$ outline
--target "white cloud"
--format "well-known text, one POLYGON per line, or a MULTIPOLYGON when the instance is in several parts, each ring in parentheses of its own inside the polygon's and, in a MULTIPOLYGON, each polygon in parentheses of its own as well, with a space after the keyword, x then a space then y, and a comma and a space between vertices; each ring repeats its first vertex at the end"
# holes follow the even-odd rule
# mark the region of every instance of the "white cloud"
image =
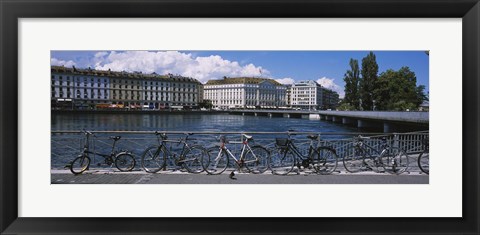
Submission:
POLYGON ((344 91, 343 87, 341 87, 334 82, 335 79, 327 78, 328 77, 323 77, 319 79, 318 78, 317 83, 318 83, 324 87, 331 90, 335 91, 339 94, 340 98, 343 98, 345 94, 344 95, 344 91))
POLYGON ((220 56, 214 55, 203 57, 196 57, 188 53, 183 53, 176 51, 163 51, 159 52, 143 51, 136 51, 116 52, 114 51, 109 53, 105 52, 99 52, 95 54, 92 62, 95 68, 101 70, 106 70, 110 69, 116 71, 141 71, 145 73, 151 73, 155 72, 159 74, 163 74, 172 73, 195 78, 204 83, 211 79, 220 79, 225 76, 231 77, 244 76, 270 76, 270 72, 260 66, 256 66, 253 64, 249 64, 242 66, 238 61, 231 61, 224 59, 220 56))
POLYGON ((98 52, 93 56, 96 58, 103 57, 109 54, 107 53, 109 52, 98 52))
POLYGON ((55 58, 51 58, 51 65, 60 66, 71 67, 76 65, 76 63, 74 61, 70 60, 69 61, 61 60, 55 58))
POLYGON ((282 84, 292 84, 296 81, 293 79, 288 77, 288 78, 275 79, 276 81, 282 84))

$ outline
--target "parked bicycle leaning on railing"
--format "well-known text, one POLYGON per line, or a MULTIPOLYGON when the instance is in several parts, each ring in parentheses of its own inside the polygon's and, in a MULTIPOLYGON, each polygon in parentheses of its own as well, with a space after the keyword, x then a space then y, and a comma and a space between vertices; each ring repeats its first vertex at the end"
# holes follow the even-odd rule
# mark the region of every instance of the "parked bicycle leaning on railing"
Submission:
POLYGON ((105 164, 112 167, 114 163, 117 169, 123 172, 130 171, 134 168, 136 163, 135 159, 131 153, 127 151, 121 151, 117 153, 115 150, 116 142, 122 138, 119 136, 112 136, 108 138, 113 140, 112 149, 110 153, 102 153, 91 151, 89 145, 90 141, 90 137, 96 137, 92 132, 83 130, 85 137, 84 146, 81 154, 74 159, 69 165, 70 171, 74 174, 80 174, 89 169, 91 161, 90 154, 94 156, 99 156, 103 157, 105 164))
POLYGON ((208 149, 209 154, 202 159, 202 163, 205 171, 209 174, 214 175, 223 173, 229 165, 229 159, 232 158, 239 171, 245 167, 247 171, 256 174, 264 173, 268 168, 268 161, 270 153, 266 148, 260 145, 256 145, 250 146, 250 142, 253 142, 253 137, 242 133, 241 137, 241 141, 229 141, 226 136, 222 135, 217 139, 221 142, 218 146, 214 147, 208 149), (233 154, 227 146, 227 144, 242 144, 241 152, 238 158, 233 154))
POLYGON ((372 170, 375 172, 380 173, 387 172, 393 174, 400 174, 406 171, 409 165, 409 157, 402 149, 394 147, 388 145, 387 139, 383 137, 378 148, 368 143, 367 140, 379 140, 368 137, 365 137, 360 135, 360 136, 354 138, 352 147, 348 149, 344 156, 343 161, 346 171, 353 173, 368 170, 372 170))
POLYGON ((185 137, 177 140, 169 140, 166 133, 159 132, 155 132, 155 134, 158 138, 159 146, 150 146, 144 151, 141 157, 141 165, 144 170, 149 173, 155 173, 161 170, 166 170, 167 166, 167 159, 173 159, 175 166, 184 167, 188 172, 197 174, 202 172, 203 168, 201 161, 202 157, 208 153, 205 148, 199 145, 190 145, 188 142, 195 139, 189 138, 194 133, 184 133, 185 137), (177 146, 182 146, 181 150, 177 153, 171 149, 167 148, 167 143, 177 144, 177 146))
POLYGON ((419 155, 417 160, 418 164, 419 167, 421 171, 427 174, 429 174, 429 141, 428 137, 424 137, 426 138, 422 139, 423 152, 419 155))
POLYGON ((288 138, 276 138, 276 149, 272 152, 270 161, 270 168, 273 174, 280 175, 286 175, 292 171, 294 166, 297 166, 298 170, 307 169, 312 169, 319 174, 331 174, 337 169, 338 159, 335 149, 325 146, 320 146, 320 136, 317 134, 312 134, 307 136, 310 141, 307 155, 303 155, 299 148, 295 147, 294 140, 290 137, 296 135, 291 129, 287 133, 288 138))

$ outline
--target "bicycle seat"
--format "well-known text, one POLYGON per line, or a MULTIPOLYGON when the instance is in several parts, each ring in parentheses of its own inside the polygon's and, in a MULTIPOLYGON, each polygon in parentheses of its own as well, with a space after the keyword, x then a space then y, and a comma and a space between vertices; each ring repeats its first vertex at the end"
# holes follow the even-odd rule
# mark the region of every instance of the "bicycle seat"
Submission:
POLYGON ((309 135, 306 137, 312 140, 314 140, 318 139, 319 135, 317 134, 310 134, 312 135, 309 135))
POLYGON ((108 138, 116 141, 117 141, 121 139, 121 136, 111 136, 108 138))
POLYGON ((359 134, 358 139, 362 140, 371 139, 370 137, 363 136, 360 135, 359 134))
POLYGON ((183 133, 186 135, 192 135, 194 134, 189 132, 187 133, 183 133))
POLYGON ((254 137, 252 136, 248 136, 250 135, 243 134, 243 136, 248 140, 250 140, 254 137))

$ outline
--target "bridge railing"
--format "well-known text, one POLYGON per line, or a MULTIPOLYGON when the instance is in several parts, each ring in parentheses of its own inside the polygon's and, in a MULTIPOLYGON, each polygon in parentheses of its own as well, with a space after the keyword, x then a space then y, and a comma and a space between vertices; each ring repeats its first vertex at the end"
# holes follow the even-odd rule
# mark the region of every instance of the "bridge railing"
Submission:
MULTIPOLYGON (((410 167, 416 168, 416 157, 423 151, 424 147, 422 140, 428 137, 429 132, 396 133, 392 133, 330 132, 321 133, 313 132, 202 132, 191 132, 193 135, 189 137, 189 144, 198 145, 209 148, 219 144, 218 136, 223 135, 232 141, 240 141, 243 134, 253 135, 254 140, 251 145, 259 144, 271 151, 276 150, 275 138, 287 138, 288 133, 296 134, 291 136, 294 141, 295 146, 300 150, 302 154, 307 155, 310 141, 306 136, 312 134, 319 134, 321 139, 320 143, 314 141, 314 145, 328 146, 336 150, 339 160, 339 166, 341 166, 342 159, 353 153, 353 138, 360 135, 371 137, 363 142, 376 149, 380 149, 385 138, 388 145, 403 149, 410 157, 410 167)), ((116 150, 128 150, 134 155, 137 161, 137 170, 140 170, 140 157, 145 149, 151 146, 159 146, 159 139, 154 135, 155 131, 92 131, 96 137, 90 139, 89 145, 91 150, 102 153, 110 153, 113 141, 108 138, 111 136, 121 136, 122 138, 116 143, 116 150)), ((80 154, 83 149, 85 138, 82 131, 51 131, 51 169, 62 169, 71 161, 80 154)), ((176 140, 185 137, 186 131, 161 131, 166 134, 170 140, 176 140)), ((228 148, 237 156, 241 153, 241 144, 233 144, 228 144, 228 148)), ((182 146, 175 143, 168 142, 166 147, 175 152, 179 152, 182 146)), ((94 165, 98 163, 102 162, 103 158, 91 155, 94 165)))

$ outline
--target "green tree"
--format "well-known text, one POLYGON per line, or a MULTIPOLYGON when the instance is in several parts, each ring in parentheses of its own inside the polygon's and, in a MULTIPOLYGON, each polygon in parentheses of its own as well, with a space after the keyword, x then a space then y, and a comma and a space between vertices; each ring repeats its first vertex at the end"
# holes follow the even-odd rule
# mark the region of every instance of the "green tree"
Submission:
POLYGON ((352 58, 351 58, 349 63, 350 65, 350 70, 347 70, 347 71, 344 76, 345 88, 344 86, 345 95, 343 104, 344 103, 350 104, 351 111, 352 110, 360 109, 359 108, 359 98, 360 100, 359 94, 358 85, 360 78, 360 72, 358 62, 359 61, 352 58))
POLYGON ((206 99, 201 102, 199 102, 199 107, 202 108, 211 109, 213 106, 212 101, 207 99, 206 99))
POLYGON ((370 52, 367 56, 362 59, 362 64, 361 73, 362 77, 359 82, 359 96, 361 100, 361 108, 364 110, 373 110, 373 91, 375 90, 378 76, 378 65, 376 61, 376 57, 374 53, 370 52))
POLYGON ((422 102, 427 99, 424 93, 425 86, 416 86, 416 74, 407 67, 403 67, 397 71, 390 69, 380 74, 380 75, 376 83, 376 87, 373 93, 376 101, 376 109, 381 110, 394 110, 401 111, 417 109, 422 102))
POLYGON ((338 110, 343 111, 351 111, 356 109, 349 103, 345 102, 345 100, 343 100, 337 108, 338 110))

